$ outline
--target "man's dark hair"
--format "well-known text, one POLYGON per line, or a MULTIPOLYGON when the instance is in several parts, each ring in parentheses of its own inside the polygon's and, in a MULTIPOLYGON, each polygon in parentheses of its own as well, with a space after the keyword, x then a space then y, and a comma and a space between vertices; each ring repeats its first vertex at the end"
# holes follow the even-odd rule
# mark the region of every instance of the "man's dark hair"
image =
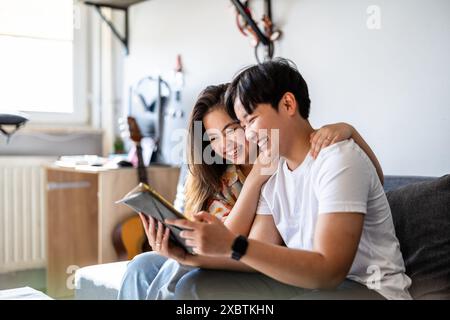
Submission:
POLYGON ((236 118, 234 110, 234 102, 238 97, 246 112, 250 114, 254 111, 257 105, 263 103, 269 103, 274 109, 278 110, 278 105, 281 99, 286 92, 292 93, 296 98, 300 115, 305 119, 309 118, 310 101, 307 84, 293 62, 282 58, 277 58, 273 60, 247 67, 238 73, 230 84, 226 94, 226 104, 228 113, 231 117, 236 118))

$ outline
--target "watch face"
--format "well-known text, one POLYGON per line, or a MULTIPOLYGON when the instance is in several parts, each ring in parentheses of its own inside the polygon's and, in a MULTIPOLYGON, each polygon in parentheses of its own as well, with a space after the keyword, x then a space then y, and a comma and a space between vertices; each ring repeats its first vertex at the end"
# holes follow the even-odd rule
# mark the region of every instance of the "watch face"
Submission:
POLYGON ((240 260, 241 256, 241 255, 237 253, 234 251, 233 251, 231 255, 231 258, 235 260, 240 260))
POLYGON ((232 246, 232 258, 236 260, 238 260, 245 254, 247 250, 248 244, 247 238, 243 236, 238 236, 235 240, 232 246))

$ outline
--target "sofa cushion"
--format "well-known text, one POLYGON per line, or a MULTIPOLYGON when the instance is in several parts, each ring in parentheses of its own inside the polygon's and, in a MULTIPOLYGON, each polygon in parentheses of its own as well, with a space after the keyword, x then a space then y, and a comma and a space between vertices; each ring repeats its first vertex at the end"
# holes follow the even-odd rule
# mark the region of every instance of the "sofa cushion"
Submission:
POLYGON ((450 299, 450 174, 434 180, 412 184, 387 192, 387 196, 391 209, 397 237, 398 237, 406 268, 406 273, 411 277, 412 281, 410 292, 415 299, 450 299))
POLYGON ((422 176, 412 176, 390 175, 385 175, 384 178, 384 188, 385 192, 386 192, 411 184, 419 182, 430 181, 436 180, 437 178, 438 177, 422 176))
POLYGON ((75 272, 75 300, 113 300, 117 299, 118 292, 120 287, 122 278, 126 271, 127 267, 128 261, 121 261, 112 263, 102 264, 83 267, 79 269, 75 272))

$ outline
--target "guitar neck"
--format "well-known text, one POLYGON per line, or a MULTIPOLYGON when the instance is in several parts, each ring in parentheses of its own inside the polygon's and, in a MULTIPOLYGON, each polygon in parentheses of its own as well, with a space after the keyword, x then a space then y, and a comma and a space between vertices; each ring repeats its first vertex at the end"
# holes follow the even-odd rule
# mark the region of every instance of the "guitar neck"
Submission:
POLYGON ((137 182, 141 182, 147 184, 148 184, 148 178, 146 169, 144 163, 142 153, 142 148, 139 142, 138 144, 137 142, 136 147, 138 162, 138 177, 139 181, 137 182))

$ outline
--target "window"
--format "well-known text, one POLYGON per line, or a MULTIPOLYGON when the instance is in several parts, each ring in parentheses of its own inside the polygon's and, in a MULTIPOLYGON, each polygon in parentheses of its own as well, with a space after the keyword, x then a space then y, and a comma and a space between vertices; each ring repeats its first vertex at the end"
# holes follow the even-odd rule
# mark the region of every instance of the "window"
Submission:
POLYGON ((85 50, 80 50, 79 46, 86 46, 86 38, 81 31, 82 26, 80 22, 79 7, 74 5, 73 0, 0 0, 0 111, 23 111, 29 113, 32 121, 43 122, 85 122, 86 116, 86 90, 81 89, 86 85, 85 77, 86 59, 81 55, 85 50))

